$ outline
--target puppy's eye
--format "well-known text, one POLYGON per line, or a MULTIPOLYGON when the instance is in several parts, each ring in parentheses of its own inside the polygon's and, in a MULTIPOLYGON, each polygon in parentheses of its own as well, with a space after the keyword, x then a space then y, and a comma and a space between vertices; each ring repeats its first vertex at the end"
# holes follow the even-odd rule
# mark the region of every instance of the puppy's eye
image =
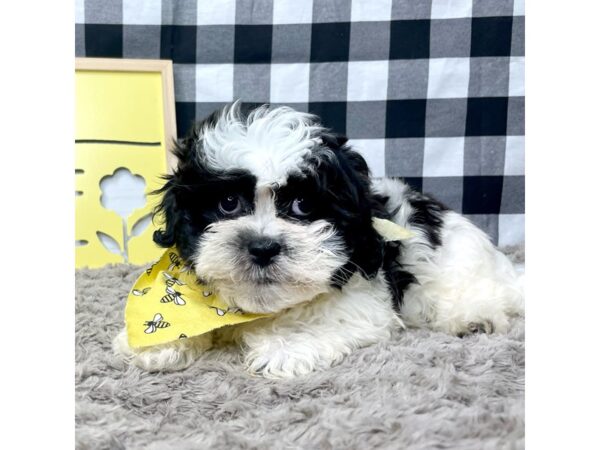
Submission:
POLYGON ((237 213, 241 210, 241 203, 239 197, 235 195, 229 195, 221 200, 219 203, 219 209, 223 214, 230 215, 237 213))
POLYGON ((313 210, 313 205, 311 201, 301 197, 297 197, 292 203, 291 210, 293 214, 297 216, 302 217, 309 215, 313 210))

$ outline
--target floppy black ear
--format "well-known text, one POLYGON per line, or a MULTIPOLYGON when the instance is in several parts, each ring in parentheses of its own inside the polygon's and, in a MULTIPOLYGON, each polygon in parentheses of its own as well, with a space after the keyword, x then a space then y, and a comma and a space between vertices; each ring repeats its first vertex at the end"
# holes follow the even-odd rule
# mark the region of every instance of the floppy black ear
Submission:
POLYGON ((384 252, 384 241, 372 226, 372 214, 374 201, 371 190, 369 169, 365 160, 360 154, 346 147, 342 147, 339 157, 346 160, 349 171, 348 180, 357 190, 356 204, 358 215, 356 226, 352 228, 350 239, 354 250, 351 257, 350 261, 362 269, 362 273, 369 279, 375 276, 382 265, 384 252))
POLYGON ((156 244, 162 247, 170 247, 178 243, 183 235, 181 228, 185 222, 185 213, 178 203, 178 199, 186 188, 185 174, 191 170, 196 163, 195 159, 196 147, 201 126, 204 122, 193 124, 184 138, 175 143, 174 153, 178 161, 177 166, 172 174, 163 176, 165 183, 161 188, 151 193, 162 197, 154 212, 154 217, 162 214, 162 228, 155 231, 153 235, 153 239, 156 244))
POLYGON ((179 220, 177 209, 176 196, 174 190, 174 185, 173 174, 164 178, 168 181, 158 190, 151 194, 162 195, 160 202, 154 211, 154 217, 162 213, 163 229, 157 229, 153 234, 153 239, 156 244, 165 248, 173 246, 176 241, 176 231, 178 227, 179 220))
POLYGON ((374 230, 372 223, 372 214, 375 202, 370 185, 370 175, 367 163, 361 155, 345 145, 348 138, 335 135, 323 135, 323 143, 334 153, 334 159, 324 166, 327 183, 327 190, 333 194, 330 200, 336 225, 343 235, 350 250, 350 260, 336 275, 334 279, 347 280, 357 269, 367 279, 374 277, 382 266, 384 251, 384 242, 380 235, 374 230))

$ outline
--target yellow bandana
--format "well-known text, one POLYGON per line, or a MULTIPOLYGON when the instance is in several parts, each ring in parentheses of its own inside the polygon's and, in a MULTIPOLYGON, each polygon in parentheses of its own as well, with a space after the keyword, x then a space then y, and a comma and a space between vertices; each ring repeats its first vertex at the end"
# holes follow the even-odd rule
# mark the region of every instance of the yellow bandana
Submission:
MULTIPOLYGON (((269 316, 258 314, 252 314, 229 308, 212 292, 205 286, 199 283, 195 274, 183 262, 176 249, 172 248, 166 251, 158 261, 140 275, 128 296, 125 312, 125 319, 129 345, 136 348, 162 344, 203 334, 224 326, 243 323, 269 316)), ((414 236, 410 231, 387 220, 374 218, 373 222, 374 228, 386 241, 403 240, 414 236)))
POLYGON ((203 334, 226 325, 237 324, 255 320, 266 315, 242 313, 242 311, 229 309, 221 300, 205 286, 199 284, 195 275, 184 263, 175 249, 171 248, 164 253, 162 257, 139 277, 128 296, 125 312, 125 319, 129 345, 134 348, 156 345, 203 334))
POLYGON ((377 218, 373 218, 372 221, 374 229, 387 241, 399 241, 408 239, 414 236, 413 232, 391 221, 385 219, 377 218))

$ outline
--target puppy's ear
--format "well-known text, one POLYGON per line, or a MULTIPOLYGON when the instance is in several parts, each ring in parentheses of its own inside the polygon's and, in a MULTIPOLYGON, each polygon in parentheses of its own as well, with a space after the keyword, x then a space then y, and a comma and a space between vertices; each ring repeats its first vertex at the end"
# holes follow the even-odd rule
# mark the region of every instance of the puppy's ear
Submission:
POLYGON ((169 247, 177 245, 181 255, 185 257, 185 253, 193 247, 192 240, 194 236, 194 231, 190 225, 189 216, 186 210, 188 206, 191 186, 195 182, 202 178, 203 172, 198 156, 203 130, 215 126, 223 110, 218 110, 201 121, 193 123, 185 137, 175 143, 174 153, 177 158, 177 166, 173 172, 163 177, 166 183, 152 194, 162 195, 160 201, 154 212, 155 217, 162 214, 162 228, 154 232, 153 239, 156 244, 162 247, 169 247))
POLYGON ((165 248, 175 245, 176 241, 176 232, 180 219, 179 214, 177 211, 177 206, 175 190, 175 175, 169 175, 164 178, 168 181, 158 190, 153 192, 152 194, 162 195, 160 202, 154 211, 154 217, 162 213, 163 217, 163 229, 158 229, 154 231, 153 238, 154 242, 158 245, 165 248))
POLYGON ((200 131, 200 124, 194 124, 184 138, 175 143, 174 153, 178 159, 177 166, 173 173, 164 176, 165 184, 159 189, 151 193, 162 197, 154 212, 154 218, 162 213, 163 225, 163 229, 156 230, 153 235, 153 239, 156 244, 162 247, 171 247, 177 243, 177 237, 180 226, 184 219, 182 209, 178 203, 178 199, 185 188, 186 183, 184 179, 184 174, 195 164, 196 152, 196 147, 200 131))
POLYGON ((375 277, 383 262, 384 246, 383 238, 372 227, 372 213, 375 200, 371 191, 369 170, 365 159, 346 145, 347 138, 343 136, 326 134, 322 136, 324 145, 328 147, 335 156, 334 160, 327 164, 322 169, 325 173, 327 191, 333 194, 330 199, 337 228, 341 231, 351 252, 349 261, 334 279, 347 280, 358 268, 361 274, 367 278, 375 277))
POLYGON ((348 179, 351 190, 356 189, 357 195, 355 201, 357 216, 350 229, 350 236, 353 248, 353 252, 350 261, 360 267, 363 275, 369 279, 375 276, 382 265, 384 254, 384 242, 382 238, 372 225, 372 216, 374 200, 371 190, 370 173, 365 159, 358 153, 346 147, 341 150, 339 157, 344 158, 349 169, 348 179))

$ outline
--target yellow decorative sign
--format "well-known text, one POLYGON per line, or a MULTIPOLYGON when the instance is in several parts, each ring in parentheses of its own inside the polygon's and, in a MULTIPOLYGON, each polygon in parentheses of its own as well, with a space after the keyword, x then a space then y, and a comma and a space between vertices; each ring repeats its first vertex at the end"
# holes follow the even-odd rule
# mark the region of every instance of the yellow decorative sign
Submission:
POLYGON ((155 227, 150 218, 157 199, 147 194, 161 186, 161 176, 174 164, 170 148, 175 138, 175 126, 172 66, 171 61, 145 60, 121 60, 81 58, 76 60, 76 159, 75 164, 76 186, 76 267, 100 267, 106 264, 128 262, 135 264, 145 264, 159 257, 163 250, 153 244, 152 237, 155 227), (141 200, 127 211, 120 207, 117 202, 110 203, 111 193, 118 198, 119 194, 110 183, 111 179, 130 179, 133 183, 124 194, 133 195, 132 186, 137 187, 141 200))

